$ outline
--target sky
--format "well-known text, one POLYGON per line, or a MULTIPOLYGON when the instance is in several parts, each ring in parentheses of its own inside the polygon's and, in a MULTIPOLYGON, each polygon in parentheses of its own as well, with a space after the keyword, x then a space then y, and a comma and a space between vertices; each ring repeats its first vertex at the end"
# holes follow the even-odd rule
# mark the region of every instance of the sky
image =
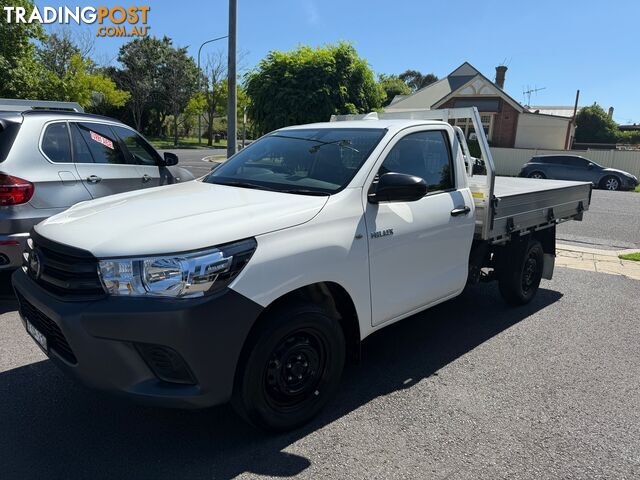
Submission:
MULTIPOLYGON (((270 50, 290 50, 301 44, 316 46, 342 40, 351 42, 376 73, 400 73, 409 68, 443 77, 467 60, 490 79, 494 79, 496 66, 503 63, 509 66, 504 89, 519 102, 527 103, 523 91, 529 88, 545 88, 531 95, 531 105, 574 105, 576 90, 580 89, 580 106, 597 102, 606 109, 614 107, 614 119, 619 123, 640 123, 640 55, 638 51, 640 35, 640 1, 540 0, 533 2, 509 1, 425 0, 417 1, 341 0, 238 0, 238 48, 242 53, 242 67, 253 68, 270 50)), ((202 41, 228 34, 228 2, 224 0, 140 1, 133 3, 113 0, 64 2, 57 0, 35 1, 38 6, 76 6, 147 5, 151 7, 148 24, 152 35, 172 37, 176 46, 186 46, 194 57, 202 41)), ((126 40, 114 38, 95 38, 94 54, 101 63, 115 63, 118 49, 126 40)), ((218 50, 226 51, 226 40, 204 46, 203 57, 218 50)), ((95 32, 97 27, 72 25, 70 30, 95 32)))

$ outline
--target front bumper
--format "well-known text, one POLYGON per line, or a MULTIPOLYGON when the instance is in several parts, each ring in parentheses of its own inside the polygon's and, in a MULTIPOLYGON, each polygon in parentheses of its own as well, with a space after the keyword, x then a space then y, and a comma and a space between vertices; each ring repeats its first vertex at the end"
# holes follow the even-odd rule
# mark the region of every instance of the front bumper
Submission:
POLYGON ((244 342, 262 307, 231 289, 227 289, 210 297, 177 300, 153 298, 106 297, 89 301, 65 301, 49 293, 25 274, 21 269, 12 274, 13 285, 20 304, 21 316, 42 315, 60 329, 50 341, 47 354, 61 369, 90 387, 126 396, 142 403, 179 408, 200 408, 227 402, 231 396, 236 368, 244 342), (145 345, 168 347, 183 359, 194 380, 193 384, 174 383, 160 379, 152 364, 140 353, 145 345), (72 353, 55 347, 64 340, 72 353))
POLYGON ((22 265, 22 254, 25 249, 27 239, 29 238, 29 233, 18 233, 14 234, 0 234, 0 270, 14 270, 22 265))

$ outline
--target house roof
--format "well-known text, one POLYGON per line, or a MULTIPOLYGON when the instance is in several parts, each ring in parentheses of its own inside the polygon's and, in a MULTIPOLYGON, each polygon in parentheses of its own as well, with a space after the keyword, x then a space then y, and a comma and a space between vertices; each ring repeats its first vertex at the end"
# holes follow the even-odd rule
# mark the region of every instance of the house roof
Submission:
POLYGON ((525 111, 524 107, 511 97, 502 89, 486 77, 468 62, 465 62, 447 76, 411 94, 398 99, 394 98, 388 107, 399 110, 403 108, 416 108, 415 103, 419 104, 423 108, 436 108, 465 87, 472 84, 476 78, 480 78, 488 83, 496 90, 496 94, 503 98, 519 111, 525 111))
MULTIPOLYGON (((555 116, 567 117, 571 118, 572 116, 573 118, 574 106, 530 106, 526 108, 528 108, 529 112, 555 116)), ((581 107, 578 107, 578 111, 580 111, 581 107)))

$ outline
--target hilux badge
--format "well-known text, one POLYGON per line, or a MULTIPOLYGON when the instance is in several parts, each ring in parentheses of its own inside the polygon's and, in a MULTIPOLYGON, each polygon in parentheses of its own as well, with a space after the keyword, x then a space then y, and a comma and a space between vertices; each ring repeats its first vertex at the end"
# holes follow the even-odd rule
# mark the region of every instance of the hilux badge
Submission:
POLYGON ((371 233, 370 236, 372 239, 393 235, 394 233, 393 229, 391 228, 389 229, 382 230, 376 231, 371 233))

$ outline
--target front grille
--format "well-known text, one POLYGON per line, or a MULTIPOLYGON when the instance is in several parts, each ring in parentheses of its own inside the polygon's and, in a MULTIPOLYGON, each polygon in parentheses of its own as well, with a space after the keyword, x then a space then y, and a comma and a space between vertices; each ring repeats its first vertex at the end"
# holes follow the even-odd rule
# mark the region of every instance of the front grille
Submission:
POLYGON ((17 295, 21 315, 27 320, 39 331, 46 337, 49 348, 56 351, 59 355, 70 363, 77 364, 77 360, 63 333, 56 323, 39 310, 29 302, 18 292, 17 295))
POLYGON ((86 251, 54 242, 42 237, 32 230, 30 239, 27 243, 27 249, 25 253, 25 265, 29 276, 45 289, 59 296, 67 297, 72 296, 100 296, 104 294, 98 273, 98 261, 92 254, 86 251))

